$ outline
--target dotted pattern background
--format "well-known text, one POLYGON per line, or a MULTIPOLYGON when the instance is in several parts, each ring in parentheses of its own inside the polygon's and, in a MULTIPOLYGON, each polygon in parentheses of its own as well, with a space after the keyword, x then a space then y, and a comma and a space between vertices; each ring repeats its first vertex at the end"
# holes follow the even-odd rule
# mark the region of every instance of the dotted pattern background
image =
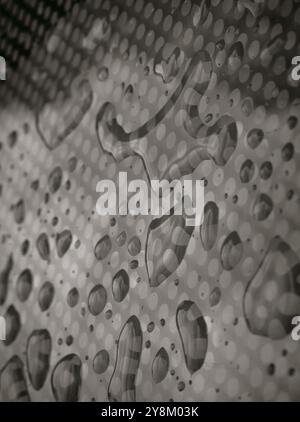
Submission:
MULTIPOLYGON (((267 288, 261 291, 269 305, 256 311, 264 318, 285 291, 280 276, 298 263, 300 243, 299 218, 299 84, 291 79, 291 58, 299 53, 300 2, 291 0, 262 2, 257 17, 250 12, 247 1, 215 0, 201 2, 179 1, 88 1, 79 6, 64 1, 67 16, 58 21, 55 29, 48 32, 44 43, 33 42, 31 57, 22 59, 18 70, 11 69, 1 90, 5 104, 0 112, 1 140, 1 208, 1 271, 5 268, 9 255, 13 255, 13 266, 9 276, 8 294, 0 310, 2 316, 12 303, 20 315, 21 327, 16 338, 9 346, 0 341, 0 361, 2 369, 12 356, 18 355, 23 362, 26 387, 31 400, 52 400, 56 398, 51 379, 56 363, 71 353, 79 356, 81 385, 77 397, 80 401, 108 400, 108 388, 116 364, 117 344, 122 329, 132 314, 138 318, 142 332, 142 351, 135 381, 137 401, 266 401, 299 400, 300 382, 299 344, 290 337, 291 325, 284 337, 277 339, 253 333, 247 324, 243 305, 245 292, 275 236, 280 236, 294 252, 278 257, 278 264, 271 276, 267 271, 263 278, 267 288), (153 217, 100 217, 95 213, 97 181, 109 178, 117 182, 119 171, 127 171, 129 180, 162 175, 171 164, 187 154, 197 143, 184 128, 186 118, 184 104, 189 101, 186 89, 163 120, 144 137, 129 143, 133 156, 119 160, 104 151, 96 127, 97 114, 105 102, 116 106, 118 122, 129 132, 138 128, 167 103, 182 77, 185 63, 202 49, 210 54, 213 70, 209 85, 198 106, 199 117, 210 128, 225 114, 235 120, 238 135, 236 147, 226 165, 219 165, 211 159, 200 162, 189 177, 206 180, 205 200, 214 202, 219 209, 217 239, 211 249, 205 250, 198 228, 191 236, 180 264, 169 278, 158 287, 150 287, 145 262, 145 252, 148 229, 153 217), (206 322, 208 345, 203 366, 192 374, 188 371, 176 322, 176 309, 185 299, 195 302, 206 322), (49 371, 41 389, 33 388, 28 362, 27 343, 31 332, 42 329, 48 330, 52 340, 49 371), (156 385, 152 371, 154 358, 162 346, 167 353, 170 365, 164 379, 156 385), (123 301, 117 303, 112 290, 113 279, 121 268, 129 274, 129 290, 123 301), (107 292, 103 310, 95 316, 88 305, 91 289, 100 283, 107 292), (33 275, 33 284, 28 297, 21 302, 17 286, 20 273, 28 267, 33 275), (184 55, 183 63, 157 62, 165 45, 177 46, 184 55), (226 268, 222 254, 225 239, 234 231, 238 234, 238 245, 226 268), (39 301, 41 288, 47 280, 54 288, 54 296, 49 308, 43 312, 39 301), (60 258, 56 242, 57 235, 67 229, 72 233, 71 245, 60 258), (92 92, 92 103, 83 114, 80 102, 86 93, 77 91, 81 80, 87 80, 92 92), (111 245, 103 259, 96 259, 95 246, 106 235, 111 245), (61 130, 75 116, 76 121, 68 135, 57 143, 50 137, 61 130), (36 242, 42 232, 49 237, 50 251, 40 254, 36 242), (63 179, 49 182, 49 175, 58 167, 63 179), (103 349, 100 373, 93 358, 103 349), (69 293, 74 287, 79 293, 73 304, 69 293), (164 73, 165 65, 170 80, 166 82, 157 69, 164 73), (254 128, 259 131, 256 138, 248 136, 254 128), (242 54, 236 44, 243 45, 242 54), (27 252, 24 241, 30 242, 27 252)), ((31 21, 32 31, 37 31, 38 23, 51 18, 50 8, 40 8, 36 20, 25 13, 17 18, 22 22, 31 21)), ((297 273, 292 281, 293 304, 292 315, 300 315, 297 273)), ((163 234, 157 241, 156 247, 167 248, 163 234)), ((8 399, 6 393, 0 380, 2 400, 8 399)), ((22 34, 16 29, 15 39, 21 42, 22 34)), ((70 384, 76 381, 74 373, 70 384)))

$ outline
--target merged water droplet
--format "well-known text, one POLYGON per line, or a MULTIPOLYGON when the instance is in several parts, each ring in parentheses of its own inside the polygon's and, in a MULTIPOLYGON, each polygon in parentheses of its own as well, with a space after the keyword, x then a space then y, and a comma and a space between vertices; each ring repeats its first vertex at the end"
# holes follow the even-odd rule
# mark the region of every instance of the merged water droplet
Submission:
POLYGON ((253 276, 249 282, 244 295, 244 314, 249 329, 253 334, 263 336, 275 340, 283 338, 292 331, 293 327, 291 322, 294 315, 300 315, 300 287, 299 283, 300 269, 299 259, 295 252, 291 249, 289 245, 278 236, 272 239, 266 253, 253 276))
POLYGON ((51 380, 51 385, 53 394, 56 401, 61 402, 77 402, 79 399, 80 391, 82 380, 81 370, 82 364, 81 360, 78 355, 74 354, 69 354, 61 359, 56 365, 52 371, 51 380))
POLYGON ((25 302, 28 299, 33 287, 33 275, 31 270, 29 269, 24 269, 20 274, 17 280, 16 285, 16 293, 18 298, 21 302, 25 302))
POLYGON ((122 329, 117 344, 117 352, 115 368, 108 387, 108 399, 112 402, 136 402, 136 389, 135 382, 140 362, 143 340, 141 327, 138 318, 134 315, 127 320, 122 329))
POLYGON ((61 186, 63 176, 63 172, 60 166, 56 166, 52 171, 49 176, 48 181, 49 192, 52 194, 56 193, 59 189, 61 186))
POLYGON ((28 390, 25 376, 24 371, 24 365, 22 361, 19 356, 15 355, 9 360, 1 370, 0 375, 0 392, 1 402, 29 402, 30 398, 28 390))
POLYGON ((66 229, 61 232, 62 233, 57 234, 56 239, 56 246, 58 257, 61 258, 63 257, 70 247, 73 239, 71 231, 67 229, 66 229))
POLYGON ((97 243, 94 250, 95 257, 99 260, 101 260, 105 259, 111 250, 112 246, 112 243, 110 237, 107 235, 106 235, 102 237, 97 243))
POLYGON ((20 331, 21 327, 21 322, 20 315, 16 308, 15 309, 14 305, 10 305, 6 311, 4 315, 4 318, 6 322, 6 340, 4 340, 4 344, 7 346, 11 345, 14 342, 18 335, 20 331))
POLYGON ((193 301, 186 300, 179 305, 176 312, 176 324, 180 337, 184 354, 186 366, 190 373, 193 374, 201 368, 204 362, 206 356, 208 344, 208 335, 206 322, 198 306, 193 301))
POLYGON ((237 232, 231 232, 224 241, 221 248, 220 256, 222 265, 225 270, 229 271, 233 270, 240 261, 243 255, 243 245, 241 240, 237 232))
POLYGON ((29 337, 27 342, 26 355, 28 373, 31 384, 35 390, 40 390, 43 386, 46 380, 49 371, 51 350, 52 346, 50 333, 45 328, 40 330, 34 330, 29 337))
POLYGON ((11 272, 13 267, 13 256, 14 255, 10 254, 7 260, 5 265, 0 274, 0 306, 1 306, 5 303, 7 296, 8 288, 10 277, 11 272))
POLYGON ((42 286, 39 293, 38 300, 39 305, 42 312, 48 310, 52 303, 54 297, 55 291, 53 284, 49 281, 46 281, 42 286))
POLYGON ((93 315, 99 315, 103 310, 107 302, 107 294, 106 290, 102 285, 98 284, 99 285, 94 286, 90 292, 88 298, 88 306, 89 310, 92 314, 93 315))
POLYGON ((109 353, 106 351, 108 350, 102 349, 104 350, 100 350, 95 356, 93 360, 93 368, 96 374, 103 374, 107 369, 109 365, 110 360, 109 357, 109 353))
POLYGON ((166 350, 162 347, 161 347, 155 356, 152 365, 152 375, 153 381, 157 384, 163 381, 165 378, 168 372, 169 368, 169 356, 166 350))
POLYGON ((165 53, 161 51, 155 56, 154 63, 154 73, 160 77, 164 83, 170 83, 175 79, 184 63, 185 57, 184 52, 178 47, 173 46, 173 48, 169 51, 165 53))
POLYGON ((129 277, 127 272, 123 269, 121 269, 121 270, 117 272, 113 278, 112 283, 112 290, 113 296, 116 302, 121 302, 124 300, 128 293, 129 289, 129 277))
POLYGON ((214 245, 216 241, 218 232, 218 227, 219 211, 218 207, 214 202, 210 201, 205 204, 204 211, 203 222, 200 229, 200 235, 203 246, 206 251, 211 250, 214 245))
POLYGON ((38 237, 36 242, 36 246, 39 254, 42 259, 49 262, 50 260, 50 247, 48 235, 45 233, 41 233, 38 237))

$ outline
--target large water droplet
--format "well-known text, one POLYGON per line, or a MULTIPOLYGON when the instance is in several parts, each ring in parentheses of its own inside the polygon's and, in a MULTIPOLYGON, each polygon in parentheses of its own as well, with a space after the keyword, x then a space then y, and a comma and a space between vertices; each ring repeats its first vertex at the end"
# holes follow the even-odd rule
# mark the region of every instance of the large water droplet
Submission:
POLYGON ((56 365, 53 370, 51 377, 51 383, 52 391, 56 401, 61 402, 77 402, 79 399, 80 390, 81 386, 81 370, 82 364, 80 358, 75 354, 69 354, 61 359, 56 365))
POLYGON ((110 360, 109 357, 109 353, 104 349, 103 349, 96 354, 93 360, 93 368, 96 374, 103 374, 107 369, 109 365, 110 360))
POLYGON ((137 317, 133 315, 127 320, 122 329, 118 341, 116 361, 115 368, 108 387, 108 399, 113 402, 136 402, 136 390, 135 381, 139 366, 142 349, 142 342, 143 342, 141 326, 137 317))
POLYGON ((208 336, 206 322, 200 310, 194 302, 186 300, 179 305, 176 312, 176 322, 181 341, 187 368, 191 374, 199 370, 202 366, 206 357, 208 342, 208 336))
POLYGON ((32 385, 35 390, 40 390, 43 386, 46 380, 49 369, 50 362, 51 346, 51 337, 47 329, 42 329, 40 330, 34 330, 28 339, 26 352, 28 373, 30 381, 32 385))

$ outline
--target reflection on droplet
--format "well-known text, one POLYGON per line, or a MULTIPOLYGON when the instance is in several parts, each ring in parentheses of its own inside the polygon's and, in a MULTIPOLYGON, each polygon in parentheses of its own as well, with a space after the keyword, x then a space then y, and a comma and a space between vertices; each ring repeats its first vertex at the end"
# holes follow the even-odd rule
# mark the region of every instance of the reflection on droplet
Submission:
POLYGON ((61 402, 77 402, 79 399, 80 390, 81 386, 81 370, 82 364, 80 358, 75 354, 69 354, 61 359, 56 365, 53 370, 51 377, 51 385, 53 394, 56 401, 61 402))
POLYGON ((206 357, 208 342, 208 336, 206 322, 198 306, 193 301, 186 300, 179 305, 176 312, 176 323, 181 341, 187 368, 191 374, 199 370, 202 366, 206 357))
POLYGON ((29 269, 24 269, 20 274, 17 280, 16 285, 16 293, 18 298, 21 302, 25 302, 28 298, 32 290, 33 280, 33 275, 31 270, 29 269))
POLYGON ((49 369, 50 364, 51 344, 51 337, 49 332, 45 328, 40 330, 34 330, 31 334, 28 339, 26 351, 27 365, 28 373, 31 384, 35 390, 40 390, 43 386, 46 380, 49 369))

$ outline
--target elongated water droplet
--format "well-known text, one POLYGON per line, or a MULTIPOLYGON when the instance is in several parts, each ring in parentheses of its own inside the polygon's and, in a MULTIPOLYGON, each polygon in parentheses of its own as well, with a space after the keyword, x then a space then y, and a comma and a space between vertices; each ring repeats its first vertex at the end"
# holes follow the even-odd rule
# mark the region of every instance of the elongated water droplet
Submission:
POLYGON ((13 267, 13 258, 12 254, 10 254, 3 269, 0 274, 0 306, 1 306, 5 303, 7 296, 9 282, 11 271, 13 267))
POLYGON ((38 300, 39 305, 42 312, 48 310, 52 303, 54 297, 55 291, 53 284, 49 281, 46 281, 42 286, 39 293, 38 300))
POLYGON ((176 312, 176 324, 180 337, 184 354, 186 365, 188 370, 192 374, 199 370, 203 364, 206 356, 208 344, 208 336, 206 322, 200 310, 194 302, 186 300, 179 305, 176 312))
POLYGON ((122 302, 124 300, 128 293, 129 289, 129 277, 127 272, 123 269, 121 269, 121 270, 117 272, 113 278, 112 283, 112 291, 114 299, 118 302, 122 302))
POLYGON ((249 159, 247 159, 242 165, 240 171, 240 179, 242 183, 249 183, 252 179, 254 175, 255 169, 254 163, 249 159))
POLYGON ((162 347, 161 347, 154 358, 152 365, 152 376, 153 380, 156 384, 162 382, 165 378, 168 372, 169 368, 169 357, 167 351, 162 347))
POLYGON ((70 247, 73 239, 71 231, 67 229, 66 229, 61 232, 62 233, 57 234, 56 239, 56 245, 58 257, 61 258, 63 257, 70 247))
POLYGON ((6 340, 4 340, 4 344, 8 346, 14 342, 18 335, 20 331, 21 327, 21 321, 19 312, 18 312, 14 306, 15 305, 10 305, 4 315, 4 318, 6 322, 6 340))
POLYGON ((51 377, 51 385, 53 394, 56 401, 61 402, 77 402, 79 399, 81 384, 82 380, 81 375, 81 371, 82 363, 80 358, 75 354, 69 354, 61 359, 56 365, 53 370, 51 377))
POLYGON ((221 298, 221 291, 219 287, 215 287, 211 292, 209 298, 209 302, 211 307, 213 307, 217 305, 220 302, 221 298))
POLYGON ((29 378, 32 385, 35 390, 40 390, 43 386, 46 380, 48 373, 50 364, 51 344, 51 338, 50 333, 45 329, 40 330, 34 330, 29 337, 26 350, 27 366, 29 378))
POLYGON ((14 217, 15 221, 17 224, 21 224, 24 222, 25 216, 25 206, 24 201, 25 200, 21 199, 14 205, 14 217))
POLYGON ((142 349, 142 342, 143 342, 141 326, 137 317, 134 315, 127 320, 122 329, 118 341, 116 361, 115 368, 108 387, 108 399, 112 402, 136 402, 136 390, 135 381, 139 366, 142 349))
POLYGON ((54 168, 50 174, 48 180, 48 185, 50 193, 53 194, 57 192, 61 186, 63 175, 63 174, 62 170, 60 166, 58 166, 54 168))
POLYGON ((211 250, 214 245, 217 238, 218 228, 219 211, 218 207, 214 202, 210 201, 210 202, 206 203, 204 209, 204 215, 203 222, 200 229, 200 233, 201 239, 203 246, 206 251, 211 250))
POLYGON ((16 293, 18 298, 21 302, 25 302, 28 298, 32 290, 33 280, 33 275, 31 270, 29 269, 24 269, 20 274, 17 280, 16 285, 16 293))

